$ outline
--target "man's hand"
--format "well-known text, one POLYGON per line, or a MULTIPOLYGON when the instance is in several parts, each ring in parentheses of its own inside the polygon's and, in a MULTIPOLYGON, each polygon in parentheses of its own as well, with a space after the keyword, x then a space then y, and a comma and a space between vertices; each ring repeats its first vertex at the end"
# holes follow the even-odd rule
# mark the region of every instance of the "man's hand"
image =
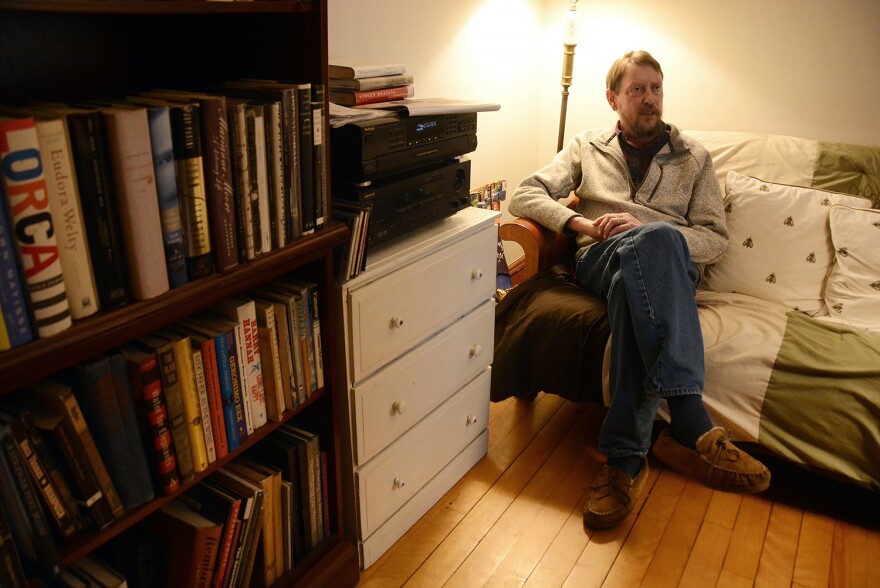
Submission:
POLYGON ((577 216, 570 219, 567 224, 567 228, 579 233, 585 234, 598 241, 603 241, 609 238, 632 228, 643 224, 629 213, 614 213, 602 215, 591 221, 583 217, 577 216))

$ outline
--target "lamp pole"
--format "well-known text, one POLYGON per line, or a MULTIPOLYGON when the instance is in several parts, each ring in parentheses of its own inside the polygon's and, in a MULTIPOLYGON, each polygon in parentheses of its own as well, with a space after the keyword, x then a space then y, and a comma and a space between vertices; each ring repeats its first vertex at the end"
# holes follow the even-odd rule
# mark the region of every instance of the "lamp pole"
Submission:
POLYGON ((567 106, 569 93, 568 89, 572 83, 573 65, 576 45, 579 32, 579 16, 577 10, 577 0, 570 0, 569 7, 565 14, 564 22, 566 38, 563 43, 564 49, 561 81, 562 89, 561 104, 557 148, 557 152, 561 151, 564 141, 567 106))

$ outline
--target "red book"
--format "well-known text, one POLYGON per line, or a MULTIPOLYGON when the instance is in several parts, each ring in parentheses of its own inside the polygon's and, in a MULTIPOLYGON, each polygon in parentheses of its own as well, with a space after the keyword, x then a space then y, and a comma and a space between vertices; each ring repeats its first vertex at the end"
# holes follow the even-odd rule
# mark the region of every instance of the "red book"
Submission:
POLYGON ((329 93, 329 101, 345 106, 356 106, 409 98, 414 96, 414 85, 405 85, 396 87, 372 90, 360 91, 350 91, 331 89, 329 93))

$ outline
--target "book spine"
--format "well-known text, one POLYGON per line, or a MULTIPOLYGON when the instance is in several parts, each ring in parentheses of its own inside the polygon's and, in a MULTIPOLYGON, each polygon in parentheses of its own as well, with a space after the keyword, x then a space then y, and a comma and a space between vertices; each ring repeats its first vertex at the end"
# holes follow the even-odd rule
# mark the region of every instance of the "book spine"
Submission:
POLYGON ((87 512, 98 529, 102 528, 113 521, 114 517, 108 501, 101 489, 97 476, 89 461, 89 457, 78 440, 72 425, 66 418, 61 418, 49 428, 44 429, 47 435, 47 443, 53 447, 60 460, 60 465, 67 473, 72 483, 71 490, 77 503, 81 509, 87 512))
POLYGON ((252 225, 254 255, 257 256, 262 253, 261 219, 257 162, 256 128, 256 112, 253 106, 248 105, 245 110, 246 134, 246 155, 249 173, 247 195, 249 202, 250 218, 252 225))
MULTIPOLYGON (((354 66, 345 68, 345 77, 357 79, 403 74, 406 70, 405 65, 401 64, 377 64, 366 66, 354 66)), ((332 73, 334 70, 333 66, 330 65, 332 73)), ((341 74, 339 77, 343 77, 341 74)))
POLYGON ((252 171, 248 148, 248 132, 247 111, 244 104, 234 104, 229 107, 230 126, 232 139, 231 148, 236 214, 236 220, 238 228, 239 260, 252 260, 256 257, 255 230, 251 193, 251 179, 252 171))
POLYGON ((269 187, 272 231, 271 236, 271 242, 272 248, 279 248, 287 244, 287 227, 288 221, 285 188, 285 175, 281 105, 279 101, 265 105, 265 132, 267 147, 267 167, 269 187))
POLYGON ((174 351, 171 345, 166 345, 156 350, 163 390, 164 390, 168 415, 181 484, 187 484, 194 477, 194 467, 183 407, 183 402, 174 351))
POLYGON ((269 205, 269 172, 266 159, 266 133, 265 110, 261 104, 256 104, 248 106, 248 112, 253 111, 253 117, 248 116, 248 149, 254 168, 253 178, 254 186, 254 192, 257 196, 254 206, 255 237, 260 254, 267 253, 272 250, 272 217, 269 205))
POLYGON ((180 204, 181 216, 184 228, 187 273, 191 281, 209 275, 214 272, 211 251, 210 232, 206 199, 199 119, 199 107, 195 103, 173 107, 170 112, 180 204))
POLYGON ((72 318, 77 319, 92 315, 99 309, 99 301, 92 264, 87 246, 83 214, 73 163, 70 142, 65 122, 60 118, 35 121, 41 153, 46 170, 46 178, 53 220, 60 252, 63 276, 72 318))
POLYGON ((326 107, 324 85, 320 83, 312 84, 311 91, 313 127, 313 167, 315 203, 315 228, 319 229, 324 225, 329 213, 329 207, 328 162, 329 156, 326 151, 326 107))
POLYGON ((2 199, 2 190, 0 190, 0 351, 7 350, 24 344, 33 340, 33 333, 29 319, 25 295, 17 262, 7 215, 7 208, 2 199))
POLYGON ((265 302, 255 303, 257 314, 257 322, 261 344, 260 351, 265 366, 263 380, 266 391, 267 418, 276 422, 280 421, 286 407, 285 394, 276 319, 274 305, 265 302), (267 367, 266 356, 271 357, 271 370, 267 367))
POLYGON ((411 85, 414 83, 414 76, 410 74, 397 75, 347 80, 343 79, 330 79, 330 90, 352 90, 363 91, 411 85))
POLYGON ((324 388, 324 381, 323 350, 320 320, 319 305, 320 297, 317 285, 313 283, 309 285, 309 292, 311 299, 311 311, 312 327, 313 345, 315 356, 315 360, 317 379, 317 385, 318 389, 324 388))
POLYGON ((122 480, 118 484, 120 495, 128 509, 148 502, 156 496, 145 447, 143 443, 143 435, 138 422, 134 399, 128 378, 126 360, 121 352, 115 352, 106 358, 109 380, 107 389, 102 385, 106 382, 99 383, 97 388, 108 397, 99 397, 95 405, 103 418, 101 426, 106 427, 106 437, 115 439, 119 432, 112 428, 118 425, 121 429, 121 434, 115 443, 121 444, 117 450, 107 452, 121 461, 113 464, 117 475, 122 480))
POLYGON ((158 485, 163 494, 169 495, 180 489, 180 481, 165 401, 165 396, 161 384, 158 360, 155 354, 149 353, 139 360, 128 356, 128 367, 133 390, 140 395, 144 426, 144 434, 151 452, 153 468, 158 485))
POLYGON ((195 380, 198 403, 200 422, 204 432, 207 460, 209 464, 213 463, 217 459, 217 455, 208 398, 207 383, 204 369, 202 353, 200 349, 193 349, 192 353, 193 369, 195 380))
POLYGON ((13 533, 5 514, 2 508, 0 508, 0 585, 5 586, 9 586, 14 588, 27 586, 27 580, 13 537, 13 533))
POLYGON ((172 342, 175 365, 177 369, 186 432, 192 456, 193 470, 196 474, 208 468, 208 460, 204 428, 202 424, 196 381, 191 343, 189 337, 183 337, 172 342))
POLYGON ((301 171, 301 163, 299 155, 298 102, 298 91, 289 88, 283 94, 281 111, 283 130, 282 135, 285 171, 287 172, 285 178, 287 214, 286 242, 290 242, 302 236, 301 171))
POLYGON ((56 240, 34 118, 27 117, 0 121, 0 161, 2 165, 2 175, 9 212, 11 231, 21 265, 25 286, 38 337, 46 337, 68 329, 72 323, 62 272, 59 249, 56 240))
POLYGON ((239 426, 234 398, 235 394, 235 378, 231 368, 233 363, 229 353, 229 346, 234 344, 234 337, 230 331, 219 335, 214 339, 219 381, 222 395, 222 411, 226 433, 227 448, 229 452, 235 451, 239 446, 241 440, 239 434, 239 426))
POLYGON ((228 357, 227 361, 231 380, 232 392, 231 402, 233 409, 234 422, 238 437, 239 443, 245 440, 250 433, 248 425, 246 402, 244 396, 242 372, 239 353, 243 353, 243 341, 241 344, 240 328, 238 327, 230 329, 227 341, 228 357))
POLYGON ((168 278, 152 155, 152 151, 146 109, 120 109, 110 108, 103 111, 106 125, 113 172, 119 204, 119 212, 132 296, 136 300, 145 300, 166 292, 169 288, 168 278))
POLYGON ((87 113, 68 114, 67 118, 77 179, 86 226, 86 234, 98 292, 100 309, 107 310, 118 307, 130 301, 127 269, 122 248, 116 196, 114 191, 107 148, 107 140, 103 117, 98 111, 87 113))
POLYGON ((170 288, 177 288, 189 282, 186 270, 184 237, 180 211, 180 205, 173 148, 170 119, 170 109, 166 106, 157 106, 148 108, 148 115, 154 170, 166 264, 170 288))
POLYGON ((0 451, 4 465, 20 499, 27 520, 29 540, 34 550, 34 558, 43 570, 51 576, 57 575, 61 571, 62 567, 60 555, 47 520, 39 503, 38 497, 10 432, 0 433, 0 451))
POLYGON ((244 415, 245 421, 245 429, 246 435, 251 435, 255 429, 251 402, 252 396, 248 380, 248 357, 245 329, 241 322, 237 322, 234 328, 236 347, 236 353, 235 357, 237 366, 237 372, 239 379, 239 389, 240 393, 236 403, 241 405, 241 411, 244 415))
POLYGON ((45 464, 38 457, 32 441, 19 417, 8 414, 8 423, 12 438, 19 453, 22 464, 29 474, 36 493, 42 501, 44 510, 54 527, 65 541, 69 540, 76 535, 79 529, 76 521, 77 517, 68 509, 54 480, 50 477, 45 464))
POLYGON ((297 121, 300 170, 300 190, 302 234, 307 235, 315 231, 315 220, 313 146, 314 142, 313 133, 313 117, 311 101, 311 84, 299 84, 297 88, 297 121))
POLYGON ((223 405, 223 396, 218 368, 217 351, 217 344, 213 337, 205 336, 201 346, 201 354, 206 384, 209 415, 216 458, 223 458, 229 453, 223 405))
POLYGON ((235 216, 233 182, 230 155, 230 132, 226 114, 226 101, 224 96, 199 97, 201 119, 202 145, 205 179, 205 190, 210 221, 210 230, 214 263, 216 271, 224 271, 239 264, 235 216))

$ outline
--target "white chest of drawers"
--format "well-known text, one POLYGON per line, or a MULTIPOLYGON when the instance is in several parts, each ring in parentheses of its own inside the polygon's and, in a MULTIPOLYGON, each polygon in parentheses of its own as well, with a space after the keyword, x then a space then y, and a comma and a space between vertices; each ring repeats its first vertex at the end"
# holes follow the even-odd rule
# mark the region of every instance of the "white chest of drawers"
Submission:
POLYGON ((340 356, 345 358, 341 374, 339 428, 342 438, 342 489, 346 535, 359 546, 361 568, 368 568, 486 453, 490 374, 494 332, 495 259, 497 248, 497 212, 469 208, 369 252, 367 267, 361 275, 339 287, 337 301, 341 306, 340 356))

